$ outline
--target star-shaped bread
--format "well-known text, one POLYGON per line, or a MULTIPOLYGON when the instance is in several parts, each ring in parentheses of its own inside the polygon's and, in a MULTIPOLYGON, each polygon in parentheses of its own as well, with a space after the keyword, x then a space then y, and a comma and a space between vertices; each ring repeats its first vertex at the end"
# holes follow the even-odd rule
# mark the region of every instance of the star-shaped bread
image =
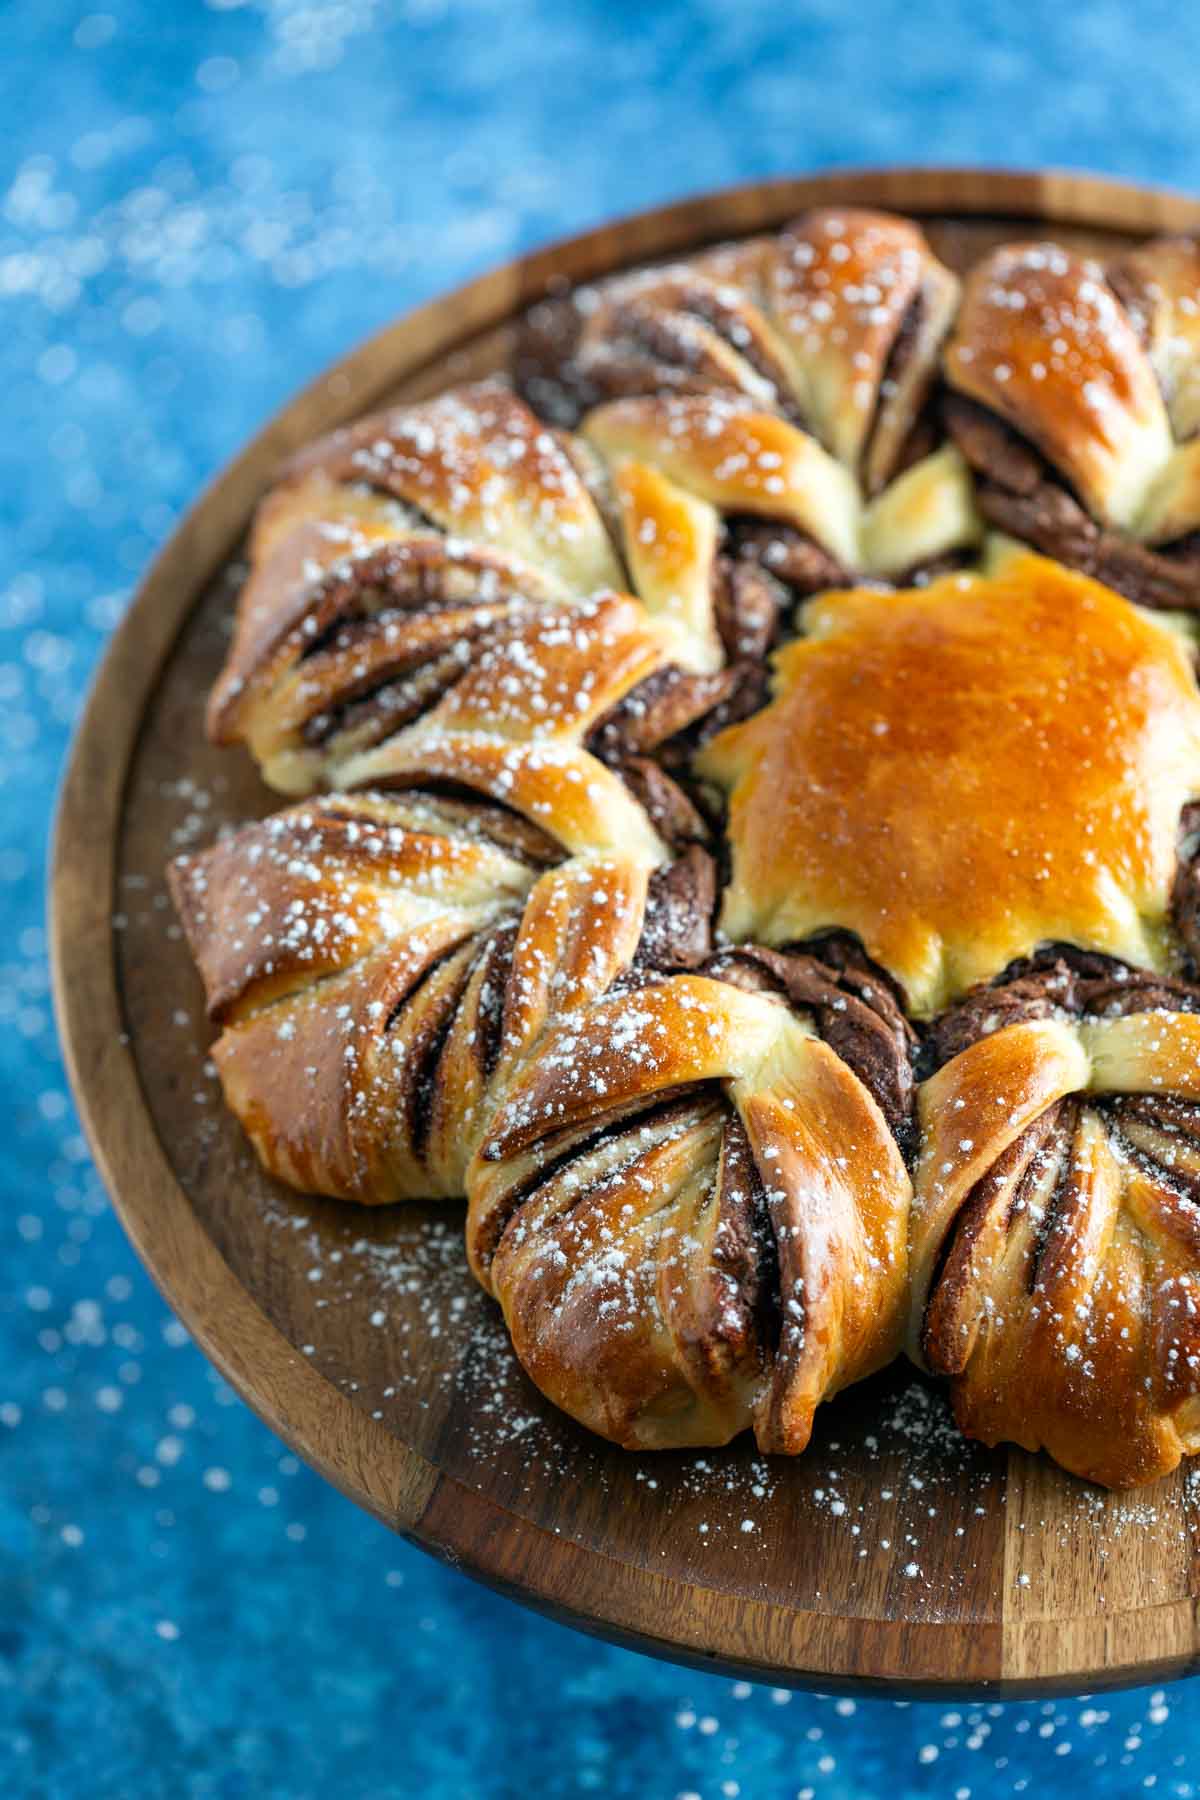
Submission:
POLYGON ((1162 971, 1173 963, 1168 917, 1181 807, 1200 791, 1200 699, 1186 647, 1177 631, 1097 583, 1041 558, 1019 552, 991 575, 956 575, 890 595, 860 590, 832 594, 808 605, 803 634, 775 658, 773 703, 712 741, 701 770, 728 792, 732 869, 721 922, 730 938, 781 945, 834 927, 857 933, 868 953, 902 983, 912 1012, 926 1017, 1040 944, 1060 940, 1162 971))

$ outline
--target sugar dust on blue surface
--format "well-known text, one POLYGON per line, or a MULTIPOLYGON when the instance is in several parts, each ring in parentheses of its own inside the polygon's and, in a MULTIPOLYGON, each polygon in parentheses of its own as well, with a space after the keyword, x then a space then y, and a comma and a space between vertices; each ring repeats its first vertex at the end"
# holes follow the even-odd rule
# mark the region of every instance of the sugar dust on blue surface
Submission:
POLYGON ((847 163, 920 161, 1090 165, 1129 176, 1200 188, 1199 14, 1154 0, 1041 10, 959 0, 763 3, 496 0, 99 0, 8 0, 0 74, 0 967, 0 1075, 8 1100, 0 1173, 0 1765, 5 1793, 54 1796, 347 1796, 350 1800, 599 1795, 654 1800, 860 1800, 1061 1793, 1193 1795, 1200 1754, 1194 1687, 1025 1705, 936 1706, 800 1696, 656 1664, 537 1619, 407 1548, 303 1468, 233 1397, 162 1306, 113 1220, 74 1119, 53 1037, 42 916, 45 840, 60 763, 90 672, 139 572, 192 495, 273 407, 351 343, 405 307, 541 239, 689 191, 766 174, 847 163))

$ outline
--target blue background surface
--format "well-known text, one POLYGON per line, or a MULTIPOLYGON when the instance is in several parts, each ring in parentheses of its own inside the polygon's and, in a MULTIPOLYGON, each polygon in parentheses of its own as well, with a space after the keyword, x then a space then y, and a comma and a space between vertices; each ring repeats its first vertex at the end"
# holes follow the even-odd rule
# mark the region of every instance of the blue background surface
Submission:
POLYGON ((1057 8, 931 0, 630 4, 622 0, 99 0, 2 0, 0 19, 0 1075, 6 1098, 0 1180, 0 1791, 23 1795, 462 1797, 612 1795, 651 1800, 866 1800, 927 1794, 973 1800, 1086 1786, 1093 1795, 1200 1793, 1200 1716, 1195 1685, 1041 1705, 910 1706, 794 1695, 693 1674, 606 1647, 530 1616, 408 1549, 297 1464, 223 1386, 163 1307, 112 1218, 75 1123, 53 1040, 42 918, 44 842, 56 779, 89 673, 138 573, 198 486, 293 388, 395 312, 543 238, 688 191, 767 173, 884 160, 1084 165, 1200 189, 1200 9, 1143 0, 1057 8))

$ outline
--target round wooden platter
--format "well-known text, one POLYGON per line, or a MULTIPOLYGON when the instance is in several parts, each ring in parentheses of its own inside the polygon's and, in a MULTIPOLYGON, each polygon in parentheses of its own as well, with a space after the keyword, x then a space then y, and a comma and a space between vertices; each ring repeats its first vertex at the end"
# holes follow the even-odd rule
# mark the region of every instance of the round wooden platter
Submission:
POLYGON ((1182 1474, 1134 1496, 1106 1495, 1019 1451, 988 1453, 959 1439, 940 1392, 902 1364, 824 1409, 805 1457, 764 1462, 745 1441, 718 1452, 629 1456, 589 1437, 543 1402, 514 1365, 496 1309, 472 1284, 461 1249, 461 1208, 429 1205, 370 1212, 295 1195, 263 1176, 212 1079, 200 990, 164 891, 167 858, 277 804, 241 754, 213 751, 202 736, 202 701, 223 655, 248 517, 281 458, 299 444, 393 396, 427 394, 466 376, 506 367, 519 311, 555 281, 579 279, 777 225, 812 203, 875 204, 920 216, 941 256, 960 267, 1000 239, 1043 234, 1103 251, 1155 231, 1200 228, 1200 204, 1080 175, 890 170, 763 183, 649 212, 531 255, 414 312, 359 349, 289 404, 234 462, 185 519, 147 576, 103 663, 74 746, 61 800, 51 889, 56 1000, 73 1085, 100 1168, 136 1249, 195 1339, 265 1421, 349 1496, 425 1548, 556 1617, 651 1652, 782 1684, 881 1688, 914 1693, 1067 1691, 1164 1677, 1200 1666, 1200 1491, 1182 1474))

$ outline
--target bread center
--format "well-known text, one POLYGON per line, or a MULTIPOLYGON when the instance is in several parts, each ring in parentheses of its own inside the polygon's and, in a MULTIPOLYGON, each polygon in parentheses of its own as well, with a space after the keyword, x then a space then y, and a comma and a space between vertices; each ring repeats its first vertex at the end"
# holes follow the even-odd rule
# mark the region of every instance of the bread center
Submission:
POLYGON ((1168 918, 1181 807, 1200 792, 1200 697, 1182 636, 1100 584, 1023 552, 989 576, 947 576, 918 591, 832 593, 807 607, 803 635, 777 654, 771 705, 713 740, 699 768, 728 792, 732 875, 720 921, 730 937, 783 944, 829 928, 847 928, 904 985, 912 1011, 926 1016, 1044 941, 1065 940, 1162 971, 1174 960, 1168 918))

